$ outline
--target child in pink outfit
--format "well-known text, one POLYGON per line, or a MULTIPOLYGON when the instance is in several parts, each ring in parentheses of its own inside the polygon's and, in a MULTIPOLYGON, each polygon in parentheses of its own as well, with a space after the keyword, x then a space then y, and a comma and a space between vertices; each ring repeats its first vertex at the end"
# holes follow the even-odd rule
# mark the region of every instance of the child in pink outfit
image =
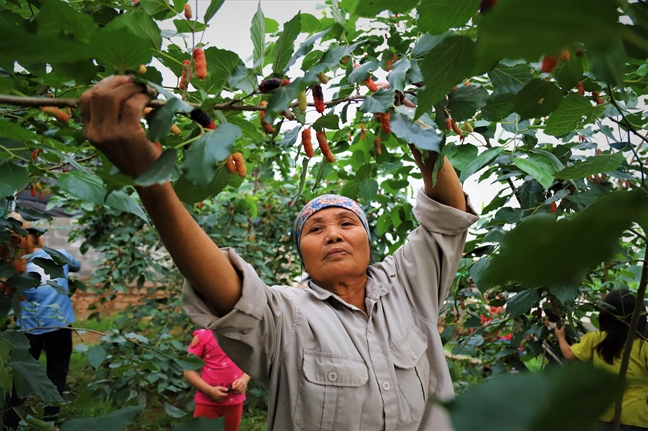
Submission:
POLYGON ((201 358, 205 363, 200 373, 192 370, 186 370, 184 374, 188 381, 196 388, 194 417, 202 416, 212 418, 225 417, 225 431, 238 431, 241 420, 243 403, 246 397, 245 393, 250 377, 237 367, 218 345, 212 331, 204 329, 194 331, 194 337, 187 351, 201 358))

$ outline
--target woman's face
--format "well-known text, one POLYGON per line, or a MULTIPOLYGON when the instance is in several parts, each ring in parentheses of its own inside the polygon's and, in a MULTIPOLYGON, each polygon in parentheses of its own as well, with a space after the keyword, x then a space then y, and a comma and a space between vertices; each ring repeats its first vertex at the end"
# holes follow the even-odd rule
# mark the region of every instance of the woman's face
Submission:
POLYGON ((305 268, 313 280, 319 283, 334 282, 338 277, 360 275, 366 272, 370 259, 370 253, 368 237, 365 229, 357 215, 353 212, 344 208, 330 207, 317 212, 308 219, 304 225, 301 236, 300 247, 305 268))

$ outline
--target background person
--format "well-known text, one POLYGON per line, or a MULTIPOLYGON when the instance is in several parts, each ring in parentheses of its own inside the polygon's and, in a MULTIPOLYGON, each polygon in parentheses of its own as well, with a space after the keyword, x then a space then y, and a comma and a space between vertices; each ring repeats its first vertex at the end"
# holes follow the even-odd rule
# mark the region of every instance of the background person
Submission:
MULTIPOLYGON (((229 248, 219 249, 195 222, 168 183, 137 188, 142 201, 167 248, 186 281, 183 296, 185 310, 199 326, 214 330, 224 351, 249 375, 261 381, 269 391, 268 430, 339 430, 451 430, 446 412, 431 399, 448 399, 454 394, 437 325, 439 306, 447 296, 461 257, 468 227, 478 219, 469 206, 456 173, 447 159, 438 173, 436 186, 431 181, 436 156, 424 160, 417 149, 410 147, 424 179, 424 187, 418 191, 415 213, 421 226, 410 233, 407 243, 382 262, 370 266, 370 241, 367 217, 355 201, 339 196, 326 195, 306 204, 294 226, 295 241, 309 277, 307 289, 266 286, 248 263, 229 248)), ((123 173, 137 178, 160 156, 155 146, 147 140, 139 119, 150 97, 127 76, 112 76, 101 81, 81 97, 85 136, 123 173)))
MULTIPOLYGON (((599 320, 600 332, 593 331, 584 335, 579 343, 569 346, 565 336, 565 327, 556 327, 555 332, 563 356, 569 361, 592 361, 594 365, 616 374, 620 372, 621 359, 636 299, 632 292, 626 289, 610 291, 603 299, 603 304, 599 312, 599 320)), ((648 430, 648 406, 647 402, 648 392, 648 346, 643 339, 635 337, 633 344, 627 376, 627 385, 623 398, 622 406, 621 431, 648 430)), ((612 423, 614 415, 614 404, 600 418, 604 423, 602 430, 612 430, 612 423)), ((641 315, 637 332, 642 334, 646 333, 647 316, 641 315)))
POLYGON ((246 398, 245 394, 250 377, 241 371, 223 351, 217 343, 212 331, 201 329, 194 332, 194 336, 187 352, 202 359, 205 363, 200 372, 189 370, 184 371, 185 378, 197 389, 194 399, 195 404, 194 417, 206 417, 211 419, 225 417, 225 431, 237 431, 240 425, 244 402, 246 398))

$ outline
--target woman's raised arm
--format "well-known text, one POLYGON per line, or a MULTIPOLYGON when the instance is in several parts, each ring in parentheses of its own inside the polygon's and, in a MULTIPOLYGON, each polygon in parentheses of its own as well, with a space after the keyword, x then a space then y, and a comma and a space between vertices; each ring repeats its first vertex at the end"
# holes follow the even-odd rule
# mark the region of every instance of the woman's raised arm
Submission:
MULTIPOLYGON (((221 316, 231 311, 241 296, 241 279, 222 252, 194 220, 176 195, 170 183, 163 184, 137 188, 141 200, 172 258, 182 274, 188 281, 221 316)), ((147 140, 145 132, 139 123, 144 108, 151 98, 142 86, 136 84, 128 76, 112 76, 103 80, 83 94, 81 98, 84 136, 112 162, 124 174, 137 178, 159 157, 159 151, 154 144, 147 140)))

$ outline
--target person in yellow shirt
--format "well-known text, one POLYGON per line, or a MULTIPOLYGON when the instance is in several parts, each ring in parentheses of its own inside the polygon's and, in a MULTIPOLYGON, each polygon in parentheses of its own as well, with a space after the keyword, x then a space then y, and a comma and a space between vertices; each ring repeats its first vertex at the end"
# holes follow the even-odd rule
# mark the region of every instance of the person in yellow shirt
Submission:
MULTIPOLYGON (((564 327, 555 329, 555 334, 558 339, 561 351, 568 361, 593 361, 594 365, 617 375, 620 370, 621 358, 636 300, 632 292, 626 289, 610 291, 603 299, 603 304, 600 308, 599 316, 600 332, 590 332, 584 335, 580 342, 571 346, 567 343, 564 327)), ((627 385, 622 401, 621 431, 648 430, 648 343, 639 337, 635 337, 627 373, 627 385)), ((612 424, 614 413, 613 405, 599 418, 603 423, 602 430, 612 430, 612 424)), ((647 319, 643 314, 640 318, 637 332, 645 334, 647 319)))

